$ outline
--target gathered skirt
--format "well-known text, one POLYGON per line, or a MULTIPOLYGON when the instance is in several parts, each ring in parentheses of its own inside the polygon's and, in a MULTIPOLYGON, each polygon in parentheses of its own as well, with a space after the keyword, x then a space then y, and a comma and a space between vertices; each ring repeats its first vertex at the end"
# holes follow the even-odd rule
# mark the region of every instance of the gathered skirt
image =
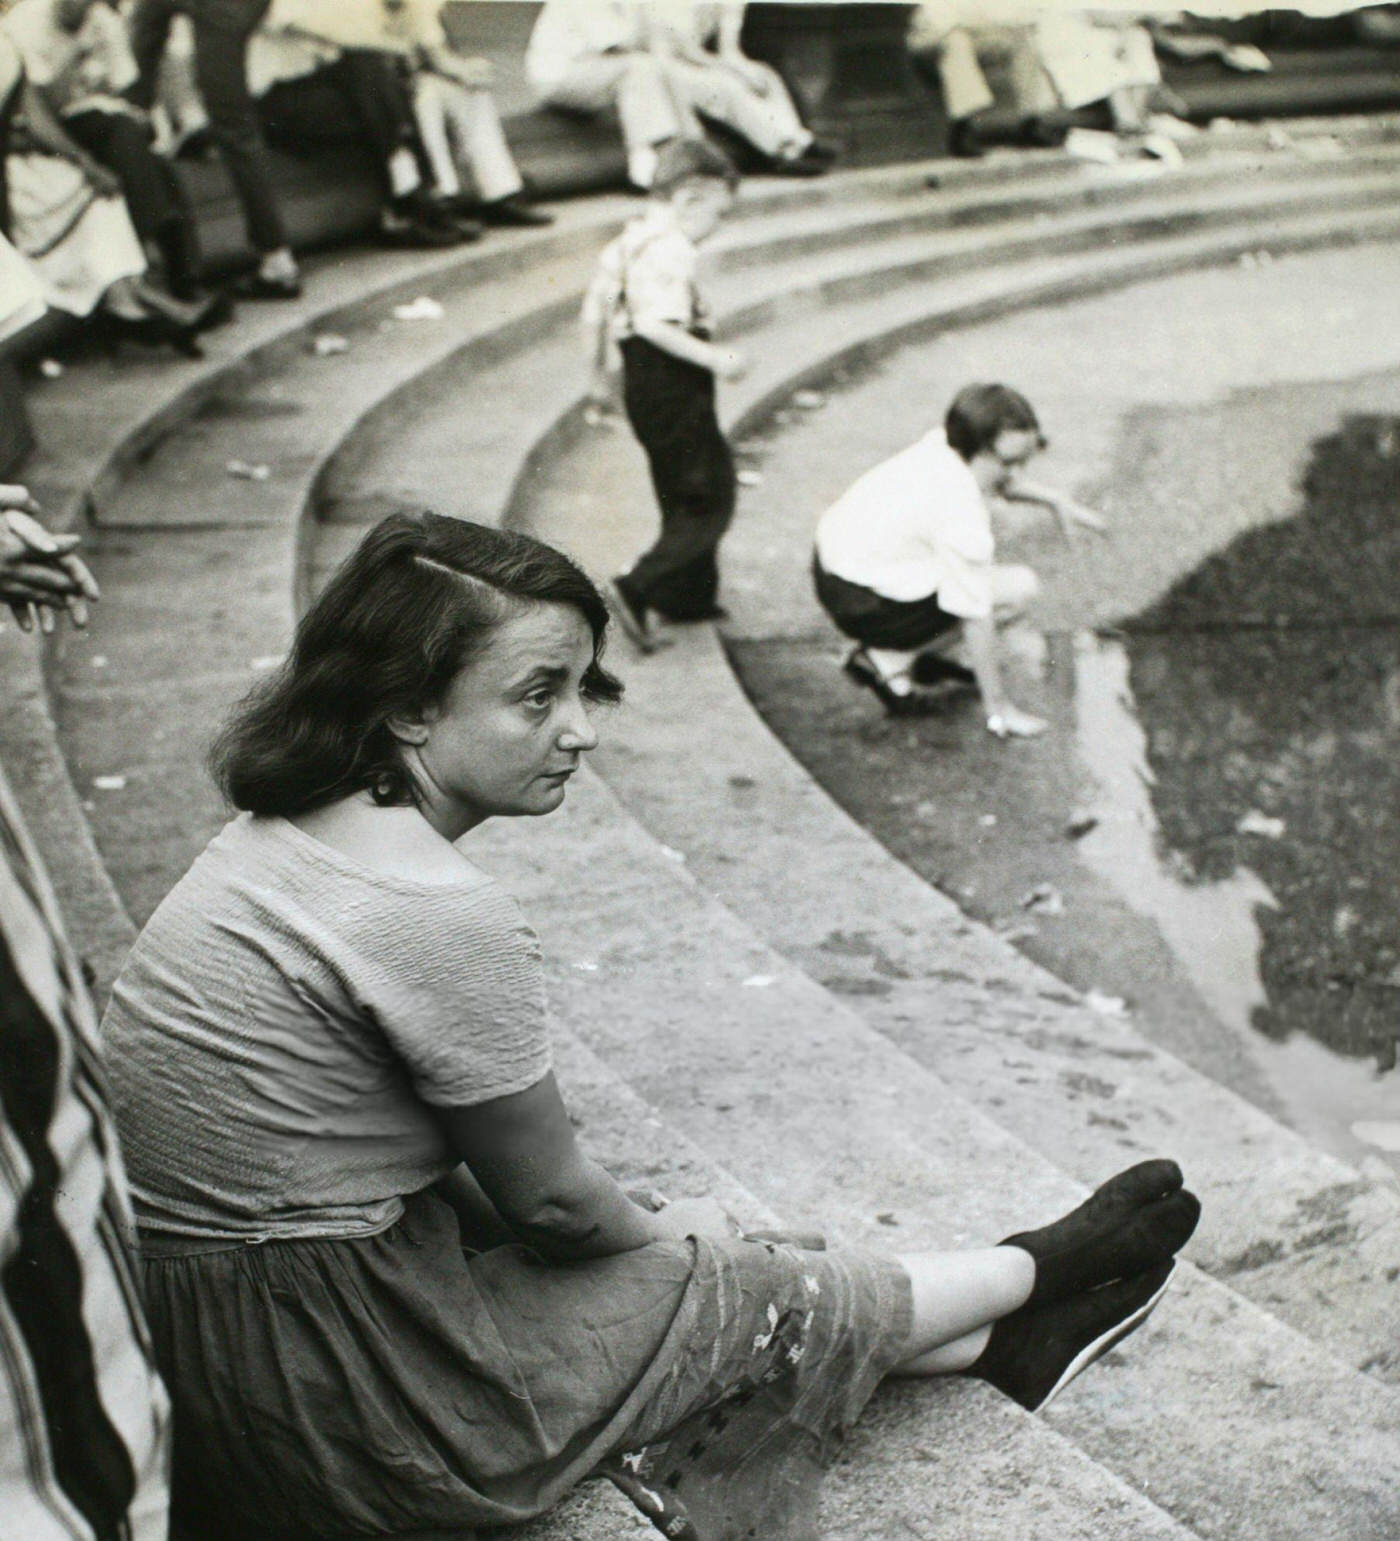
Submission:
POLYGON ((912 1317, 908 1279, 894 1259, 854 1249, 816 1251, 747 1240, 690 1239, 569 1265, 547 1264, 518 1244, 476 1253, 463 1247, 455 1211, 429 1192, 409 1197, 402 1220, 372 1238, 275 1242, 189 1256, 147 1258, 143 1269, 157 1358, 175 1404, 175 1518, 200 1538, 287 1541, 509 1524, 540 1514, 588 1475, 609 1476, 664 1533, 681 1541, 810 1541, 816 1535, 819 1476, 878 1382, 905 1352, 912 1317))

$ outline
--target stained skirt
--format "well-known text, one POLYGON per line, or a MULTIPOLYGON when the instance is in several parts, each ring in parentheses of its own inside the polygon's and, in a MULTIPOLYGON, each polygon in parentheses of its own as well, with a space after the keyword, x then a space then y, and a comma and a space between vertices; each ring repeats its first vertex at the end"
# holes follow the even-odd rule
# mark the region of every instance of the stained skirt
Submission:
POLYGON ((880 1379, 904 1353, 912 1319, 908 1278, 894 1259, 850 1248, 819 1252, 744 1240, 693 1239, 569 1265, 546 1264, 520 1245, 476 1253, 463 1248, 455 1211, 428 1192, 411 1197, 399 1223, 372 1238, 288 1241, 183 1257, 147 1258, 144 1270, 157 1358, 175 1404, 175 1514, 182 1528, 210 1540, 300 1541, 518 1523, 545 1510, 588 1475, 607 1475, 668 1535, 683 1541, 813 1541, 820 1474, 880 1379))

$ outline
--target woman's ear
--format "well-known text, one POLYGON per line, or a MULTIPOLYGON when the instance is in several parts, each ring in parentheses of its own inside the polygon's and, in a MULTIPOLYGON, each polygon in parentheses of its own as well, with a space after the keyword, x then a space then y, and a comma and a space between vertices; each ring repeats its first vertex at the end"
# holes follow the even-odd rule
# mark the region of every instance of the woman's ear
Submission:
POLYGON ((388 718, 386 726, 399 743, 409 746, 419 747, 426 742, 433 713, 430 708, 419 715, 410 717, 404 716, 388 718))

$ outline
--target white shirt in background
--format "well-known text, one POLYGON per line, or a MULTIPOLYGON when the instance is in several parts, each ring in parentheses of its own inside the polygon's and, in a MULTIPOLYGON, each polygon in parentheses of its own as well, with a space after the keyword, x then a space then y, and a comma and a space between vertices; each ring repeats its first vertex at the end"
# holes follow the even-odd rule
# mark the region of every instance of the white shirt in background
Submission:
POLYGON ((936 429, 897 455, 867 471, 821 516, 816 533, 817 556, 824 571, 893 601, 912 602, 935 596, 945 612, 967 619, 985 618, 993 612, 991 573, 995 541, 986 502, 968 464, 949 446, 943 429, 936 429))
POLYGON ((34 86, 43 88, 61 115, 98 107, 123 110, 128 106, 119 96, 137 80, 138 70, 122 19, 106 4, 93 4, 76 34, 59 26, 55 18, 55 0, 21 0, 0 17, 0 27, 8 34, 20 56, 26 77, 34 86))

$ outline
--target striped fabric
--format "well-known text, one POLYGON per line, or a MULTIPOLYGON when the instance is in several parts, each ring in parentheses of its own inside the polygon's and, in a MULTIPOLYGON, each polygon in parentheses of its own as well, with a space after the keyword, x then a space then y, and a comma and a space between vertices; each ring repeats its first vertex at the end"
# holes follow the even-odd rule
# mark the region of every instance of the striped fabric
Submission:
POLYGON ((64 937, 53 896, 0 773, 0 1534, 8 1541, 164 1541, 167 1529, 168 1401, 155 1371, 132 1263, 130 1212, 100 1065, 92 1007, 64 937))

